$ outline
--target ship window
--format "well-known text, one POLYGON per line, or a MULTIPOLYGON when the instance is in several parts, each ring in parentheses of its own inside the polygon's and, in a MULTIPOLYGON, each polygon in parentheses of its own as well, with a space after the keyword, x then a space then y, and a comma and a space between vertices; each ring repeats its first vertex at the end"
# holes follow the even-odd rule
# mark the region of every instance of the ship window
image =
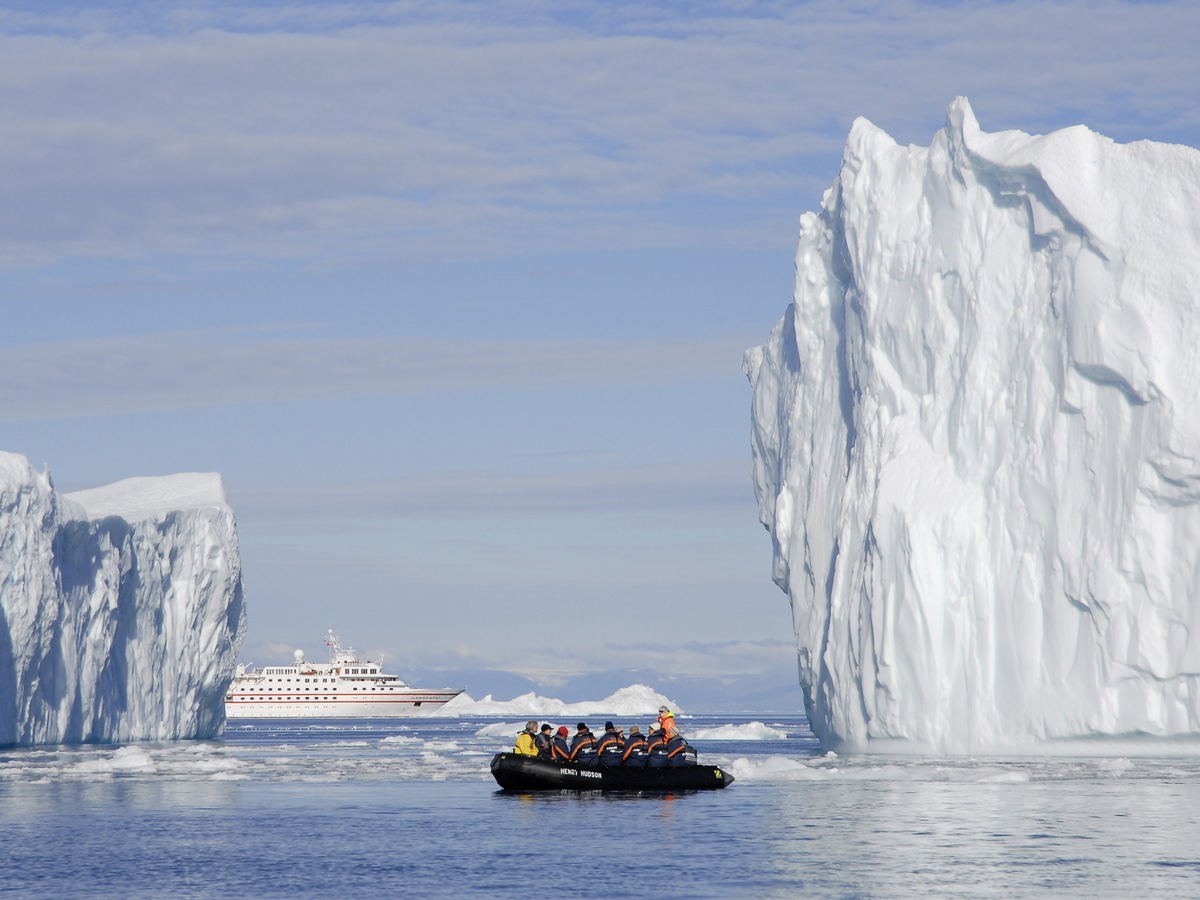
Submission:
POLYGON ((420 707, 421 705, 421 701, 417 701, 413 703, 414 707, 420 707))

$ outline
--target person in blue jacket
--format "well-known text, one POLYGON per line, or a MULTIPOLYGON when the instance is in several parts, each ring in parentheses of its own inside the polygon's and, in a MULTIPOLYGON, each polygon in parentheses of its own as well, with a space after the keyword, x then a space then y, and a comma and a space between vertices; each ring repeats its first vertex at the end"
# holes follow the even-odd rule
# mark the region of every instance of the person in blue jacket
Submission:
POLYGON ((560 726, 552 740, 551 753, 551 759, 561 764, 566 763, 570 760, 570 746, 567 740, 569 732, 566 726, 560 726))
POLYGON ((597 762, 597 741, 584 721, 577 724, 577 732, 571 744, 569 762, 583 766, 594 766, 597 762))
POLYGON ((664 767, 668 766, 668 757, 664 732, 660 729, 656 729, 648 736, 647 759, 646 765, 651 768, 664 767))
POLYGON ((647 762, 647 753, 648 743, 645 735, 641 734, 638 726, 634 725, 630 729, 629 734, 625 741, 625 747, 622 758, 623 765, 630 767, 645 767, 647 762))
POLYGON ((605 725, 605 731, 598 741, 596 749, 600 765, 605 766, 617 766, 621 765, 624 746, 624 740, 620 730, 615 727, 613 722, 607 721, 605 725))
POLYGON ((535 742, 538 752, 540 758, 549 760, 553 758, 552 751, 553 733, 552 726, 548 723, 543 723, 540 729, 540 733, 535 737, 535 742))
POLYGON ((695 764, 696 758, 695 752, 680 734, 677 732, 666 740, 667 765, 671 767, 679 767, 695 764))

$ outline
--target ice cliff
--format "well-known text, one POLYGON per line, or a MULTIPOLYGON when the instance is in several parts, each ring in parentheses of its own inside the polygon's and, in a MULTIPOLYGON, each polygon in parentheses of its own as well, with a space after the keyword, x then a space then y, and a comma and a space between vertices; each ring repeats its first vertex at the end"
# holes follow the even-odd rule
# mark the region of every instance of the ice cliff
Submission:
POLYGON ((224 697, 240 647, 245 614, 236 526, 218 475, 195 474, 133 479, 93 490, 59 496, 46 473, 35 472, 23 456, 0 452, 0 745, 207 737, 218 733, 224 721, 224 697))
POLYGON ((1044 746, 1059 739, 1115 735, 1178 736, 1200 730, 1200 151, 1150 142, 1118 144, 1081 126, 1037 137, 1018 132, 982 133, 967 100, 957 99, 929 149, 900 145, 862 118, 852 127, 838 177, 818 212, 801 216, 794 299, 765 345, 745 355, 753 396, 753 470, 760 516, 773 538, 776 582, 790 595, 808 716, 824 747, 929 750, 948 753, 1044 746))

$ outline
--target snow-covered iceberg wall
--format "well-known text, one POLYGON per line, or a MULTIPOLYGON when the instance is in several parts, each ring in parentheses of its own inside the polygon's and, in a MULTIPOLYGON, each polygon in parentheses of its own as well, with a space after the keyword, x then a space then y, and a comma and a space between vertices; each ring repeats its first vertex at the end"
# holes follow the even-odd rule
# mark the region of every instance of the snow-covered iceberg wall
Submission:
POLYGON ((0 452, 0 745, 172 739, 215 736, 224 723, 224 693, 232 677, 242 638, 245 612, 235 521, 217 474, 194 474, 132 479, 94 490, 59 496, 46 473, 35 472, 23 456, 0 452))
POLYGON ((748 351, 744 364, 753 388, 753 469, 760 516, 773 538, 776 582, 790 595, 808 716, 823 746, 968 752, 1038 745, 1056 739, 1119 734, 1178 735, 1200 731, 1200 151, 1148 142, 1120 145, 1081 126, 1035 137, 1019 132, 982 133, 966 99, 959 98, 929 148, 902 147, 864 119, 853 124, 838 177, 818 212, 801 217, 794 300, 764 346, 748 351))

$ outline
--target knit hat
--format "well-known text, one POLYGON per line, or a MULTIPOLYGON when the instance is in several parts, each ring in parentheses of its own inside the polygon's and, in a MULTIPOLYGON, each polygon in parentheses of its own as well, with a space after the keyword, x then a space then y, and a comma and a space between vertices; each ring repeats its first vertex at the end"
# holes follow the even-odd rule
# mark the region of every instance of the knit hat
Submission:
POLYGON ((583 722, 579 722, 577 725, 577 730, 582 731, 587 730, 588 726, 583 722))
POLYGON ((568 728, 565 726, 560 726, 557 732, 558 735, 564 738, 568 736, 568 728))
POLYGON ((605 721, 605 729, 609 731, 614 730, 614 724, 610 721, 605 721))

